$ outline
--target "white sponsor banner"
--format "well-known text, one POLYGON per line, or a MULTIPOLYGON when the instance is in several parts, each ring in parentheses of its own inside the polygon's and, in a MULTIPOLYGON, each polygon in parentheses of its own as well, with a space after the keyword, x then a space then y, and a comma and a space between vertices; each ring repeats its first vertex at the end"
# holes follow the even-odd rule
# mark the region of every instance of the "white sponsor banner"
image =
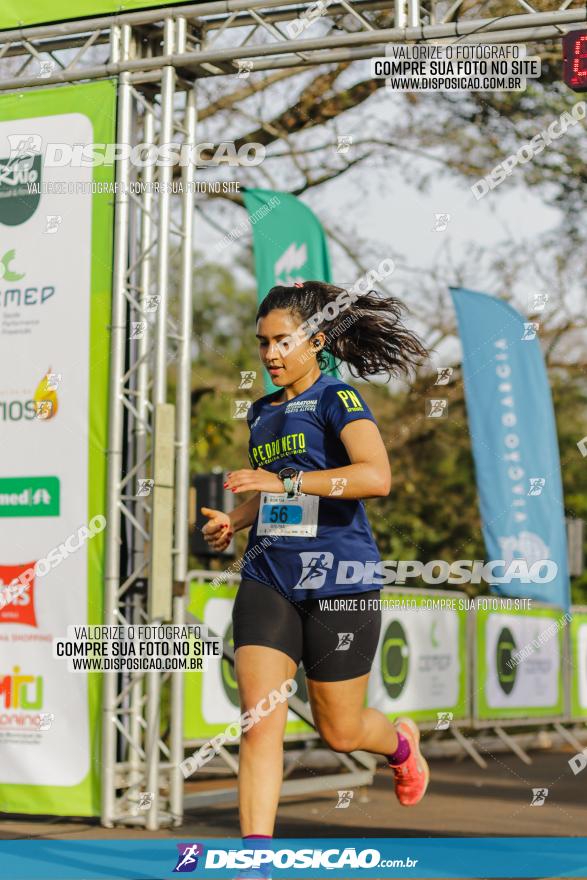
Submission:
MULTIPOLYGON (((27 197, 9 198, 15 175, 5 168, 0 187, 3 217, 0 260, 0 428, 2 436, 0 546, 0 578, 5 586, 20 572, 50 553, 88 521, 88 414, 92 196, 89 192, 63 195, 61 183, 90 183, 92 168, 45 168, 36 160, 42 184, 56 183, 55 192, 44 192, 29 216, 21 215, 17 223, 6 220, 6 211, 23 205, 27 197)), ((90 769, 87 678, 73 675, 52 657, 52 638, 65 635, 67 624, 87 622, 87 541, 82 546, 44 576, 36 576, 29 591, 18 600, 0 611, 0 783, 31 784, 38 786, 72 786, 82 782, 90 769), (49 730, 39 726, 39 713, 52 714, 49 730)), ((43 142, 85 143, 94 140, 91 121, 79 112, 0 123, 0 156, 4 161, 32 133, 43 142)), ((27 162, 20 159, 15 167, 26 174, 27 162)))
POLYGON ((534 709, 555 707, 559 700, 559 681, 561 662, 558 631, 548 638, 546 631, 553 628, 553 617, 532 615, 510 615, 497 613, 488 615, 485 625, 485 682, 483 686, 485 703, 489 709, 534 709))
MULTIPOLYGON (((202 701, 201 710, 204 720, 210 724, 226 724, 238 720, 240 713, 239 706, 234 704, 228 697, 227 690, 222 681, 222 662, 212 662, 203 676, 202 683, 202 701)), ((224 636, 231 621, 231 613, 233 602, 227 599, 215 598, 206 602, 204 621, 205 625, 220 636, 224 636)), ((231 666, 227 684, 235 682, 234 670, 231 666)), ((235 688, 235 699, 237 693, 235 688)))
MULTIPOLYGON (((207 724, 228 724, 238 720, 241 714, 239 704, 235 705, 227 695, 227 683, 236 684, 234 669, 230 667, 229 680, 223 683, 222 674, 222 663, 210 660, 207 668, 202 677, 202 716, 207 724)), ((233 600, 221 598, 212 598, 205 605, 204 624, 220 636, 224 636, 231 622, 233 600)), ((292 722, 298 720, 297 716, 289 710, 287 721, 292 722)), ((238 693, 235 686, 233 699, 238 700, 238 693)))
POLYGON ((427 718, 434 719, 439 711, 453 711, 455 719, 466 715, 466 708, 460 700, 464 658, 461 654, 460 641, 459 612, 454 609, 428 608, 383 609, 380 640, 370 676, 368 696, 369 704, 388 714, 409 714, 421 719, 427 718))

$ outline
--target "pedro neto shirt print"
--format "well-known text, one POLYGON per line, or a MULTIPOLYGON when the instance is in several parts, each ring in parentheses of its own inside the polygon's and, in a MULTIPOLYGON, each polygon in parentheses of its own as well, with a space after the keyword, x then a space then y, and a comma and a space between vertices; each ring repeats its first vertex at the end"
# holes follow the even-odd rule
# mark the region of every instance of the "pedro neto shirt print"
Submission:
MULTIPOLYGON (((273 586, 296 601, 328 595, 358 593, 380 588, 372 574, 380 558, 362 501, 335 497, 340 488, 334 484, 332 497, 319 497, 317 536, 257 535, 258 518, 251 528, 242 576, 273 586)), ((323 374, 312 386, 289 402, 271 405, 281 391, 265 396, 251 405, 246 416, 250 429, 249 456, 251 467, 276 472, 290 466, 305 472, 341 468, 351 463, 339 435, 348 422, 363 419, 375 420, 367 405, 356 390, 334 377, 323 374)))

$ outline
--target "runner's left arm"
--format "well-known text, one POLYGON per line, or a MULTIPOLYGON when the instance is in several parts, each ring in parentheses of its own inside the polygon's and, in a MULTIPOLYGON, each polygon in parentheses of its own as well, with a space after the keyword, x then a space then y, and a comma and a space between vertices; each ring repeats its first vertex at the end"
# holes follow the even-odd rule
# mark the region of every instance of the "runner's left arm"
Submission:
POLYGON ((363 499, 388 496, 391 488, 391 471, 387 452, 377 425, 372 420, 360 419, 348 423, 341 431, 340 438, 347 452, 351 463, 344 467, 328 470, 303 473, 302 482, 302 490, 304 494, 317 495, 321 497, 336 497, 344 499, 363 499))
MULTIPOLYGON (((391 485, 391 472, 386 449, 377 426, 374 421, 366 419, 355 419, 344 426, 339 435, 349 457, 350 465, 328 470, 304 472, 302 479, 302 492, 305 494, 346 499, 361 499, 388 496, 391 485)), ((238 470, 227 475, 227 487, 236 493, 254 490, 275 493, 283 492, 283 486, 277 475, 261 468, 238 470)))

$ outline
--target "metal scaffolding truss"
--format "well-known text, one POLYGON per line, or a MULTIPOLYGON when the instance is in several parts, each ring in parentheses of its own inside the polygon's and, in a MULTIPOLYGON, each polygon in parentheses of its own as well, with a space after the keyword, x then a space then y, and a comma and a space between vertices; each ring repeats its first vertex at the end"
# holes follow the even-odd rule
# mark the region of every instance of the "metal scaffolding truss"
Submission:
MULTIPOLYGON (((285 68, 304 68, 384 54, 385 43, 434 40, 491 42, 547 40, 587 21, 585 4, 542 0, 540 11, 525 0, 512 0, 500 17, 482 19, 462 10, 463 1, 395 0, 395 7, 382 0, 217 0, 208 2, 16 29, 0 33, 0 91, 23 90, 110 77, 118 77, 117 142, 164 144, 175 140, 192 148, 196 143, 196 85, 200 78, 285 68)), ((134 624, 167 620, 180 625, 185 619, 185 589, 188 566, 188 505, 190 426, 193 212, 193 164, 181 166, 182 192, 171 192, 172 166, 135 168, 128 158, 117 161, 111 342, 105 607, 106 624, 134 624), (129 190, 135 182, 147 184, 138 195, 129 190), (175 388, 168 387, 168 377, 174 370, 175 388)), ((102 756, 102 823, 138 824, 154 830, 163 825, 180 825, 183 813, 183 681, 182 674, 136 673, 126 677, 104 673, 102 756), (151 793, 151 809, 139 809, 140 794, 151 793), (161 719, 161 705, 169 708, 161 719)), ((353 771, 361 785, 372 770, 368 761, 350 762, 347 786, 353 784, 353 771)))
MULTIPOLYGON (((172 166, 141 169, 142 194, 132 193, 139 174, 127 158, 117 162, 111 349, 105 605, 105 623, 132 624, 168 620, 180 625, 184 618, 183 590, 187 569, 191 365, 192 277, 193 164, 182 166, 182 193, 176 206, 172 206, 172 166), (168 371, 175 366, 175 404, 169 404, 168 371), (170 291, 171 264, 176 261, 177 290, 170 291)), ((107 827, 119 822, 143 824, 152 829, 181 822, 183 789, 178 765, 183 759, 183 705, 182 672, 163 674, 152 672, 121 677, 104 673, 102 768, 102 821, 107 827), (149 792, 153 804, 146 813, 138 809, 141 792, 149 792), (163 688, 168 689, 168 718, 160 719, 163 688)), ((195 145, 196 107, 193 85, 177 100, 177 73, 172 66, 164 68, 157 88, 138 91, 125 71, 119 76, 117 138, 120 143, 168 143, 178 135, 189 147, 195 145)), ((111 56, 123 63, 137 53, 137 41, 129 24, 112 27, 111 56)), ((186 19, 166 19, 163 34, 165 51, 181 53, 186 47, 186 19)))
POLYGON ((239 70, 256 71, 315 66, 319 64, 365 59, 384 52, 385 43, 436 40, 478 42, 532 41, 556 38, 568 29, 587 22, 587 11, 584 0, 506 0, 500 15, 481 19, 474 13, 485 4, 463 11, 464 0, 394 0, 394 6, 382 0, 216 0, 208 2, 3 31, 1 37, 0 59, 19 58, 21 66, 0 82, 1 91, 108 77, 128 73, 128 83, 160 83, 164 70, 174 69, 174 75, 189 82, 198 78, 233 74, 239 70), (114 52, 113 29, 125 27, 131 31, 134 49, 126 56, 114 52), (181 20, 186 42, 184 51, 164 40, 169 21, 175 26, 181 20), (48 61, 54 67, 40 79, 36 66, 48 61))

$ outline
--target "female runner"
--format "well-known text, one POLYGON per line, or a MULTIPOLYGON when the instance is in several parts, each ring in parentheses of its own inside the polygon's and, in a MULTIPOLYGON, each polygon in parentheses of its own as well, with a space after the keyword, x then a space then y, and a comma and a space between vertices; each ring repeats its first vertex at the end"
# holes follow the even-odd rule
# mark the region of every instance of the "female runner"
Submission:
MULTIPOLYGON (((382 299, 373 290, 353 300, 342 288, 311 280, 293 287, 274 286, 260 305, 256 317, 260 359, 279 390, 256 401, 248 410, 250 468, 230 472, 225 485, 237 494, 253 492, 252 496, 229 514, 203 507, 208 520, 202 532, 213 549, 224 550, 235 531, 251 527, 242 575, 233 610, 235 668, 243 713, 253 708, 295 675, 299 662, 303 663, 314 722, 324 742, 336 752, 363 750, 385 756, 393 772, 396 794, 401 805, 414 806, 424 797, 430 772, 419 748, 419 728, 407 717, 391 722, 378 709, 365 707, 367 683, 380 632, 379 588, 374 566, 380 559, 361 499, 389 495, 391 480, 388 455, 373 415, 357 390, 320 370, 325 351, 347 364, 359 376, 406 373, 427 354, 419 341, 401 322, 402 305, 395 298, 382 299), (296 331, 310 318, 310 338, 296 331)), ((272 837, 282 779, 287 702, 281 702, 240 737, 239 808, 241 831, 250 846, 272 837)))

